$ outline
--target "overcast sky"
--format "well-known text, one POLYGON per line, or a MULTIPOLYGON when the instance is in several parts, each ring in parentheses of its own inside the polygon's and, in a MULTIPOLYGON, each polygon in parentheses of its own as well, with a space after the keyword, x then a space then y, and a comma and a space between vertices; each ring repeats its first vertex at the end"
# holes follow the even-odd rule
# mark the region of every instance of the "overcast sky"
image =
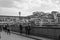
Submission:
POLYGON ((53 10, 60 11, 60 0, 0 0, 0 15, 9 15, 18 16, 18 12, 20 11, 22 16, 24 16, 31 15, 33 11, 40 11, 49 12, 53 10))

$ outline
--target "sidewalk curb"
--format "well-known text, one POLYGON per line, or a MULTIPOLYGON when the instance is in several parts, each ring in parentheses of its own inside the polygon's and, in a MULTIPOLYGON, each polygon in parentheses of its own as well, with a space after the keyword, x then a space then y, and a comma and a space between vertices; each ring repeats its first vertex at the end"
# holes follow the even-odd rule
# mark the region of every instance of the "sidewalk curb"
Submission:
POLYGON ((12 32, 11 30, 11 33, 18 35, 25 36, 23 37, 31 38, 37 40, 42 40, 37 38, 31 37, 30 36, 25 34, 21 34, 17 32, 12 32))
MULTIPOLYGON (((42 40, 42 36, 41 38, 39 37, 35 37, 31 35, 27 35, 22 33, 22 34, 18 32, 15 32, 11 31, 11 33, 18 35, 19 35, 30 38, 38 40, 42 40)), ((44 40, 47 39, 46 37, 44 40)), ((51 40, 53 40, 52 38, 51 40)), ((48 40, 49 40, 49 39, 48 38, 48 40)))

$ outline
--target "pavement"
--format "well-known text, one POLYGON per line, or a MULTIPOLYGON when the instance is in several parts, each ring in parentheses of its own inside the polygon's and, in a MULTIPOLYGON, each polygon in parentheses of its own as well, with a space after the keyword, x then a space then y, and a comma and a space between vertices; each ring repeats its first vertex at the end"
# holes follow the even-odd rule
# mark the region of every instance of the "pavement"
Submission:
POLYGON ((31 35, 27 35, 23 33, 22 34, 17 32, 12 32, 11 30, 11 33, 22 36, 29 38, 31 38, 37 40, 54 40, 52 39, 41 37, 31 35))
POLYGON ((36 39, 29 38, 22 36, 11 33, 12 34, 7 34, 7 33, 3 31, 4 32, 0 32, 0 36, 1 36, 0 40, 34 40, 36 39))
POLYGON ((1 36, 0 40, 54 40, 52 39, 46 38, 34 36, 32 35, 27 35, 23 33, 21 35, 21 33, 10 31, 12 32, 10 34, 5 33, 7 32, 2 31, 1 33, 0 31, 0 36, 1 36))

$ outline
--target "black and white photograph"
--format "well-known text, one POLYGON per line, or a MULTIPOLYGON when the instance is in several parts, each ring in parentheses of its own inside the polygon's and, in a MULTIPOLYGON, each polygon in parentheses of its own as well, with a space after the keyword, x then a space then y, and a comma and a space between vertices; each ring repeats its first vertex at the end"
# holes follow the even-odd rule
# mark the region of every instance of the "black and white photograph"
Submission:
POLYGON ((0 40, 60 40, 60 0, 0 0, 0 40))

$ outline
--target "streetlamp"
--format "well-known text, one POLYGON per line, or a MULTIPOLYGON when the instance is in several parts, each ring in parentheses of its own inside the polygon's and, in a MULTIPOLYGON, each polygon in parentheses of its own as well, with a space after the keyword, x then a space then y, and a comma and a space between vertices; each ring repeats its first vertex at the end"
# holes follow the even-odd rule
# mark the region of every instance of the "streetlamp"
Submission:
POLYGON ((19 12, 19 17, 21 14, 21 12, 19 12))
POLYGON ((21 12, 19 12, 19 20, 20 22, 20 18, 21 12))

